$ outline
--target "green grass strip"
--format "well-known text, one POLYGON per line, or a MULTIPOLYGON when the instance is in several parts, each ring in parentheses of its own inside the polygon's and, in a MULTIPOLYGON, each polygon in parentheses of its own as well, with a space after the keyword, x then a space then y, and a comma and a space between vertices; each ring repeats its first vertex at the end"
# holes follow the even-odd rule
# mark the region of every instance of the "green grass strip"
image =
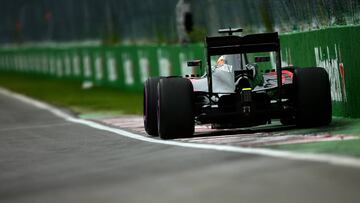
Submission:
POLYGON ((115 88, 93 87, 89 89, 82 89, 82 83, 78 81, 49 78, 31 75, 23 75, 12 73, 8 73, 0 72, 0 86, 8 89, 49 103, 61 107, 68 108, 76 114, 81 114, 85 117, 91 118, 93 116, 108 115, 131 114, 142 114, 142 101, 143 103, 142 93, 125 92, 115 88))
POLYGON ((303 152, 320 153, 325 153, 341 155, 352 156, 360 156, 360 140, 341 140, 343 141, 338 141, 318 142, 302 144, 292 144, 282 145, 272 146, 271 148, 273 149, 286 150, 303 152))
MULTIPOLYGON (((300 144, 296 144, 274 145, 269 147, 273 149, 296 151, 302 152, 319 153, 325 153, 341 155, 352 156, 360 156, 360 139, 356 139, 352 140, 326 141, 315 142, 300 144)), ((340 135, 350 135, 356 137, 360 137, 360 119, 352 119, 337 117, 333 117, 333 120, 331 124, 327 126, 316 128, 301 129, 295 128, 290 130, 286 130, 281 133, 285 134, 291 134, 312 135, 317 134, 340 135)))

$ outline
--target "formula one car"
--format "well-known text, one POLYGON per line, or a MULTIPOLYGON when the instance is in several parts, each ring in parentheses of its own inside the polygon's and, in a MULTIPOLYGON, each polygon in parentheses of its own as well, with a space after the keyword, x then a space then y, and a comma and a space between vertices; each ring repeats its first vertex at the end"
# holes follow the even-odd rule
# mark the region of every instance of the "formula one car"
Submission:
MULTIPOLYGON (((206 73, 201 78, 197 75, 189 75, 185 77, 174 76, 170 77, 152 77, 146 80, 144 87, 144 126, 147 133, 152 136, 159 136, 163 139, 170 139, 194 136, 194 125, 209 124, 214 128, 238 128, 270 124, 272 119, 279 119, 283 125, 295 125, 301 127, 312 127, 326 125, 332 121, 332 108, 329 77, 325 69, 318 67, 299 68, 295 67, 281 67, 280 45, 278 33, 265 33, 242 36, 233 35, 234 32, 242 32, 240 28, 234 29, 230 28, 219 30, 220 33, 228 33, 227 36, 206 37, 205 41, 207 65, 206 73), (260 63, 270 65, 268 69, 259 70, 260 63), (214 57, 219 57, 215 65, 212 65, 214 57)), ((194 67, 201 66, 201 60, 188 61, 188 66, 194 67)))

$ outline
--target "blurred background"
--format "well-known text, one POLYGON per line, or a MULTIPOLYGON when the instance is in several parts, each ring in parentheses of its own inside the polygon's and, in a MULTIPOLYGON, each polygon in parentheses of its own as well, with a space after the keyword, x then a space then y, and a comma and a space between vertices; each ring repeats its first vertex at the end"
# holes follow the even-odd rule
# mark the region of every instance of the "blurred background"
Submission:
POLYGON ((187 75, 192 71, 186 65, 187 60, 198 59, 205 61, 203 39, 207 36, 217 35, 218 28, 239 27, 244 28, 244 34, 263 32, 279 32, 283 66, 293 65, 303 67, 323 66, 328 72, 331 82, 334 115, 360 118, 360 96, 358 92, 360 85, 358 81, 360 59, 357 55, 360 51, 360 0, 145 0, 0 0, 0 85, 5 87, 81 113, 104 111, 110 111, 119 113, 142 114, 142 99, 143 83, 148 77, 155 76, 187 75))
POLYGON ((194 42, 201 41, 206 34, 211 35, 216 34, 219 27, 243 27, 247 33, 270 31, 288 32, 312 30, 337 25, 349 25, 360 24, 360 2, 356 0, 219 0, 104 0, 60 0, 1 0, 0 12, 2 16, 0 20, 0 43, 16 43, 54 41, 60 42, 77 41, 88 41, 99 42, 107 44, 122 43, 175 43, 181 41, 187 41, 194 42), (179 23, 183 24, 188 35, 187 39, 179 39, 179 23), (180 10, 177 6, 183 9, 184 20, 176 13, 180 10))

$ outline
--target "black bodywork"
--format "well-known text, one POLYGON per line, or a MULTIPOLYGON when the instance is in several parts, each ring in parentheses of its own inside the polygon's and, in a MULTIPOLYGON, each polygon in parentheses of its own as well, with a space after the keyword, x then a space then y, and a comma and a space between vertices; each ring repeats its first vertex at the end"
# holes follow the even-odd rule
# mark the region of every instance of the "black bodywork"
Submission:
MULTIPOLYGON (((194 92, 195 106, 195 122, 198 124, 207 124, 211 123, 216 128, 227 128, 246 127, 271 123, 271 119, 280 119, 293 117, 294 113, 292 101, 293 84, 282 84, 282 71, 285 70, 281 66, 280 45, 279 38, 277 33, 265 33, 261 34, 255 34, 244 36, 238 36, 232 35, 226 36, 206 37, 205 43, 207 56, 207 70, 208 92, 194 92), (270 88, 262 88, 255 90, 249 87, 246 82, 239 84, 234 93, 213 93, 211 56, 238 54, 245 54, 258 53, 260 52, 274 52, 276 59, 276 70, 273 70, 273 74, 276 75, 277 84, 270 88)), ((235 74, 240 74, 247 75, 247 70, 236 71, 235 74)), ((294 72, 294 68, 285 68, 289 71, 294 72)))

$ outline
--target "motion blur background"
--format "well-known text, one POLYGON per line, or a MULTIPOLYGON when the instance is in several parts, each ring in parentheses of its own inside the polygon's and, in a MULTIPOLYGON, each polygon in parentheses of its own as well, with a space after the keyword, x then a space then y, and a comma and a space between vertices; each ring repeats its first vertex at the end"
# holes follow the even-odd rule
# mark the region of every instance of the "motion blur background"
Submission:
MULTIPOLYGON (((293 65, 299 67, 323 67, 329 73, 333 106, 333 115, 339 116, 360 118, 360 83, 358 79, 360 59, 357 55, 360 51, 360 0, 101 0, 0 0, 0 85, 44 100, 57 105, 70 106, 75 112, 100 111, 114 110, 129 113, 141 114, 143 83, 148 77, 155 76, 187 75, 190 71, 186 64, 187 60, 198 59, 205 61, 203 39, 207 36, 216 35, 219 28, 236 27, 244 27, 244 34, 275 31, 280 33, 282 66, 293 65), (115 89, 108 94, 103 94, 111 88, 115 89), (106 89, 96 90, 99 86, 106 89), (83 91, 89 88, 93 91, 83 91), (132 95, 123 93, 129 91, 132 95)), ((261 70, 272 69, 271 65, 261 70)))
MULTIPOLYGON (((99 41, 105 43, 139 43, 150 42, 173 43, 178 42, 176 23, 175 7, 179 0, 63 0, 14 0, 10 1, 1 0, 0 13, 0 43, 14 43, 46 41, 99 41)), ((322 28, 337 25, 352 25, 360 23, 360 2, 356 0, 188 0, 191 6, 191 11, 193 18, 193 27, 190 35, 191 41, 200 41, 205 34, 214 35, 219 27, 239 26, 243 27, 247 33, 269 31, 289 32, 294 31, 303 31, 322 28)))

